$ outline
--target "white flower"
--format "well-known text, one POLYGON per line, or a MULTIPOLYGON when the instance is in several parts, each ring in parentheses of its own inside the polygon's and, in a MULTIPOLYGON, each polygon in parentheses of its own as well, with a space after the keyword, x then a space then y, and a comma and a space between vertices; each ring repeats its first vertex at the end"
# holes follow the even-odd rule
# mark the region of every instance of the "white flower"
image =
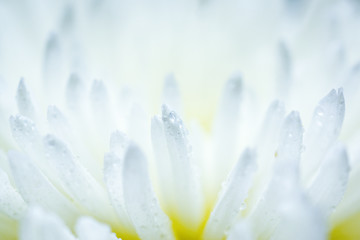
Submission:
POLYGON ((359 79, 360 35, 355 31, 360 27, 359 4, 354 1, 333 1, 325 4, 321 1, 190 1, 55 1, 51 3, 39 1, 28 2, 0 1, 0 239, 45 240, 185 239, 355 239, 359 237, 360 195, 357 189, 359 175, 359 79), (222 83, 224 87, 218 102, 219 87, 222 83), (243 72, 233 74, 240 68, 243 72))

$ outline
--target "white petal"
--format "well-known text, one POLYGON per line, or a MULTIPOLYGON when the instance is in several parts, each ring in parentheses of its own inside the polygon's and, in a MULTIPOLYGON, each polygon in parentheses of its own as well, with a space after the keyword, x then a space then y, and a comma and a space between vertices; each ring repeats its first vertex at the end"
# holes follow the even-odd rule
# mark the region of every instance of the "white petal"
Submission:
POLYGON ((11 184, 7 175, 1 168, 0 170, 0 212, 1 212, 14 219, 19 219, 22 215, 26 208, 27 207, 23 199, 11 184))
POLYGON ((271 239, 274 240, 305 240, 303 239, 312 240, 323 240, 327 239, 327 227, 323 217, 318 209, 313 208, 309 202, 302 196, 295 197, 297 198, 290 197, 290 199, 283 199, 277 211, 278 217, 277 227, 272 235, 271 239))
POLYGON ((281 99, 285 99, 288 97, 291 84, 291 77, 292 65, 291 58, 289 50, 287 46, 284 42, 280 42, 278 46, 278 62, 277 60, 278 66, 276 79, 277 81, 277 92, 281 99))
POLYGON ((339 135, 343 122, 345 110, 345 103, 342 88, 337 91, 333 90, 319 102, 318 106, 315 109, 311 123, 305 134, 304 139, 305 150, 301 164, 301 168, 302 178, 305 184, 308 184, 322 161, 329 147, 335 142, 339 135))
POLYGON ((75 26, 75 13, 74 6, 70 5, 66 5, 63 9, 61 18, 61 22, 60 27, 61 31, 64 35, 73 33, 75 26))
POLYGON ((96 126, 95 130, 97 130, 101 137, 107 140, 111 130, 113 128, 111 111, 110 110, 110 100, 108 91, 104 82, 99 80, 94 80, 91 86, 90 95, 92 115, 93 117, 94 123, 96 126))
POLYGON ((257 158, 257 163, 258 169, 255 175, 254 181, 254 185, 251 189, 249 195, 248 208, 245 210, 250 212, 259 200, 262 194, 271 178, 272 171, 272 167, 274 162, 274 156, 277 146, 280 129, 284 119, 285 113, 284 104, 279 101, 273 101, 269 107, 266 114, 260 131, 256 142, 257 158))
POLYGON ((255 237, 266 238, 270 237, 279 219, 278 209, 284 199, 285 201, 288 196, 299 195, 300 191, 299 183, 299 163, 302 145, 302 139, 303 131, 298 112, 291 112, 285 119, 281 129, 278 149, 272 178, 262 198, 257 205, 252 215, 254 233, 258 235, 255 237))
POLYGON ((123 179, 123 184, 125 203, 127 210, 138 233, 141 239, 145 240, 148 239, 174 239, 170 220, 161 209, 151 186, 145 157, 138 147, 134 145, 130 145, 124 159, 124 165, 122 173, 123 179))
POLYGON ((11 184, 14 185, 14 181, 11 170, 7 155, 1 148, 0 151, 0 168, 7 176, 11 184))
POLYGON ((48 107, 47 112, 47 119, 52 129, 56 135, 65 139, 68 139, 72 137, 71 130, 71 129, 65 117, 62 113, 56 106, 52 105, 48 107))
POLYGON ((12 133, 13 137, 19 146, 21 148, 25 151, 30 155, 37 154, 40 152, 40 143, 41 139, 40 134, 37 129, 33 121, 30 119, 26 117, 19 115, 14 116, 11 116, 9 120, 12 133))
POLYGON ((111 152, 115 153, 118 157, 123 158, 127 149, 129 144, 129 140, 127 136, 123 133, 119 131, 116 131, 112 133, 110 137, 110 152, 111 152))
POLYGON ((136 236, 136 232, 134 227, 129 217, 126 209, 125 204, 123 189, 123 175, 122 177, 123 168, 124 154, 120 157, 116 154, 112 152, 105 154, 104 161, 104 178, 107 189, 112 205, 116 211, 120 221, 120 225, 119 227, 122 232, 131 236, 136 236))
POLYGON ((24 80, 25 79, 21 79, 18 86, 16 96, 17 105, 19 113, 25 116, 34 120, 35 120, 35 111, 33 103, 29 92, 26 87, 24 80))
POLYGON ((95 122, 95 124, 99 124, 98 128, 101 128, 108 131, 111 126, 112 128, 111 122, 112 124, 112 112, 110 111, 111 107, 111 103, 110 94, 106 85, 104 81, 98 80, 94 80, 92 83, 90 91, 90 100, 92 112, 95 122))
POLYGON ((169 74, 171 75, 166 76, 164 83, 163 90, 163 104, 165 104, 178 113, 181 113, 182 111, 181 105, 181 101, 179 89, 174 74, 169 74))
POLYGON ((284 104, 279 101, 274 101, 269 107, 268 109, 258 136, 257 142, 258 160, 259 171, 257 174, 258 180, 266 181, 267 179, 273 163, 273 158, 275 150, 277 146, 281 127, 283 127, 284 116, 285 114, 284 104))
MULTIPOLYGON (((95 154, 91 151, 89 151, 89 146, 86 146, 86 141, 84 141, 79 137, 83 132, 78 128, 85 127, 74 124, 77 128, 70 126, 69 122, 61 111, 56 107, 56 106, 52 105, 48 107, 47 115, 47 119, 49 123, 51 129, 54 134, 65 141, 72 146, 72 150, 74 151, 74 155, 78 156, 79 163, 83 165, 97 180, 102 180, 102 171, 98 160, 95 154)), ((75 122, 70 122, 73 124, 75 122)))
POLYGON ((255 161, 255 153, 249 149, 246 149, 243 153, 231 172, 223 187, 222 191, 206 225, 203 236, 204 239, 222 239, 230 228, 234 223, 245 204, 244 201, 247 195, 252 182, 252 178, 254 174, 256 166, 255 161))
POLYGON ((109 99, 108 98, 108 94, 107 89, 104 82, 99 80, 94 80, 91 87, 90 97, 92 105, 94 112, 97 112, 98 114, 106 112, 108 107, 108 103, 109 99))
POLYGON ((75 238, 59 217, 54 214, 45 212, 38 207, 31 207, 28 211, 24 218, 22 219, 20 229, 20 240, 75 240, 75 238))
POLYGON ((346 189, 347 184, 350 170, 347 153, 345 149, 342 145, 338 145, 329 151, 321 165, 313 181, 310 185, 308 189, 308 193, 310 198, 317 207, 322 210, 322 212, 327 218, 339 203, 343 196, 346 189))
POLYGON ((301 121, 298 112, 293 111, 286 117, 282 126, 280 133, 278 150, 277 151, 277 162, 275 166, 282 168, 283 169, 276 169, 280 171, 284 170, 284 167, 289 167, 296 168, 296 171, 298 171, 298 166, 302 149, 303 135, 303 129, 301 121))
MULTIPOLYGON (((50 74, 49 76, 53 77, 58 70, 59 66, 59 64, 58 64, 60 60, 59 58, 61 54, 59 38, 54 34, 51 34, 48 39, 46 45, 45 53, 44 70, 45 75, 50 74)), ((45 81, 49 81, 51 82, 55 80, 56 79, 49 78, 51 79, 45 79, 45 81)))
POLYGON ((179 116, 174 112, 169 110, 167 106, 163 104, 162 111, 162 119, 164 126, 164 131, 170 158, 171 170, 173 176, 175 196, 174 197, 176 200, 175 213, 185 227, 194 230, 199 226, 203 212, 203 197, 200 188, 200 181, 197 175, 192 157, 191 146, 189 142, 187 130, 179 116))
POLYGON ((44 145, 46 154, 49 160, 57 170, 60 179, 74 198, 92 214, 104 220, 113 221, 114 215, 111 213, 107 199, 105 189, 89 174, 87 170, 74 159, 72 154, 65 144, 54 136, 52 135, 48 135, 44 137, 44 145))
POLYGON ((75 226, 77 237, 78 235, 79 240, 116 240, 118 239, 114 233, 112 233, 110 228, 108 225, 101 223, 90 217, 82 217, 77 220, 76 227, 75 226))
POLYGON ((285 107, 283 102, 276 100, 270 104, 270 105, 267 110, 266 114, 264 118, 260 132, 258 133, 257 144, 261 146, 263 148, 268 146, 268 144, 274 145, 274 139, 275 135, 277 138, 282 123, 285 115, 285 107))
POLYGON ((360 132, 357 137, 349 141, 347 147, 348 156, 349 164, 351 169, 350 171, 345 193, 343 198, 331 217, 333 221, 331 222, 336 224, 342 222, 347 219, 355 213, 360 211, 360 205, 358 204, 360 201, 360 191, 358 191, 359 184, 360 180, 360 150, 358 146, 360 146, 360 132))
POLYGON ((38 204, 47 209, 52 211, 56 213, 63 219, 68 223, 73 223, 74 219, 76 219, 78 212, 72 203, 54 187, 36 166, 34 166, 30 159, 26 155, 16 152, 11 151, 8 155, 10 164, 15 182, 18 189, 22 197, 27 203, 32 204, 38 204))
POLYGON ((176 204, 174 197, 174 185, 172 171, 171 160, 170 160, 163 128, 163 123, 160 117, 156 116, 152 118, 151 125, 151 131, 152 143, 155 159, 156 171, 157 179, 160 190, 160 201, 162 205, 167 210, 176 204))
POLYGON ((72 74, 69 78, 68 82, 67 83, 65 95, 66 95, 66 99, 67 107, 75 112, 80 111, 82 110, 83 101, 85 93, 85 87, 82 82, 78 75, 74 74, 72 74))
POLYGON ((239 222, 234 225, 234 226, 230 231, 228 235, 227 240, 250 240, 254 239, 252 234, 251 229, 248 223, 243 221, 239 221, 239 222))
POLYGON ((224 181, 232 166, 239 154, 236 149, 238 148, 239 142, 238 135, 240 115, 240 108, 242 93, 242 83, 241 76, 235 75, 228 80, 224 88, 220 103, 218 112, 215 119, 213 133, 214 131, 214 164, 212 172, 213 179, 214 193, 217 193, 220 187, 220 183, 224 181))
POLYGON ((45 93, 48 98, 53 101, 60 99, 62 92, 58 89, 63 89, 64 85, 63 85, 65 80, 69 73, 66 71, 65 64, 61 47, 59 37, 54 34, 51 34, 47 41, 46 46, 44 59, 43 70, 43 77, 45 89, 45 93))
POLYGON ((189 136, 189 140, 192 146, 192 153, 194 161, 194 164, 197 168, 197 172, 200 178, 200 184, 203 188, 204 196, 208 196, 208 194, 211 194, 212 186, 210 186, 212 177, 211 172, 211 165, 208 160, 212 158, 211 141, 204 129, 202 127, 200 123, 196 121, 191 121, 189 128, 189 132, 192 132, 189 136))
POLYGON ((22 150, 24 150, 34 163, 47 177, 55 186, 64 190, 62 185, 59 179, 56 174, 56 169, 53 168, 46 159, 44 154, 42 145, 41 140, 41 136, 36 126, 32 120, 20 115, 14 116, 10 116, 10 123, 12 134, 15 140, 22 150))

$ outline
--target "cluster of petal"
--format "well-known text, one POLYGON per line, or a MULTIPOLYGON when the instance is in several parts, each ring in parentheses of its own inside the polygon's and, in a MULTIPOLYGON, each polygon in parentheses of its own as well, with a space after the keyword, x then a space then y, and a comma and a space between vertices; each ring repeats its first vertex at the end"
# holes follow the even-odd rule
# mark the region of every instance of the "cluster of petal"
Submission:
MULTIPOLYGON (((93 132, 87 134, 77 127, 84 123, 83 117, 69 109, 71 121, 55 106, 49 105, 47 113, 48 134, 43 134, 37 126, 41 121, 34 110, 30 94, 23 80, 19 82, 17 93, 18 114, 10 117, 9 124, 12 136, 20 149, 8 152, 8 169, 1 170, 2 183, 0 209, 6 223, 15 225, 20 219, 19 239, 59 239, 117 239, 113 231, 125 239, 162 239, 191 238, 214 239, 232 238, 315 239, 325 239, 328 233, 329 217, 344 195, 349 175, 349 161, 346 148, 337 141, 345 113, 345 107, 342 89, 330 91, 316 106, 308 131, 304 132, 299 113, 294 111, 285 116, 283 103, 276 101, 270 105, 265 117, 259 138, 251 149, 246 148, 236 162, 230 158, 235 155, 237 145, 226 145, 238 121, 233 120, 235 111, 241 104, 241 77, 231 77, 224 89, 218 118, 215 122, 213 144, 220 144, 224 149, 217 147, 213 149, 215 158, 202 163, 197 160, 198 150, 191 145, 193 140, 179 115, 165 104, 162 108, 162 115, 154 117, 149 128, 154 155, 150 163, 145 152, 148 146, 142 141, 117 130, 111 134, 108 149, 102 161, 96 158, 96 149, 92 150, 85 137, 106 136, 104 123, 96 129, 99 119, 91 123, 93 132), (206 182, 207 169, 215 177, 210 184, 206 182), (149 163, 154 166, 154 177, 151 177, 149 163), (101 179, 96 172, 102 168, 101 179)), ((164 103, 180 102, 178 94, 169 94, 168 84, 176 85, 166 80, 164 90, 164 103)), ((89 95, 98 94, 102 97, 95 101, 102 101, 106 92, 104 83, 94 82, 105 90, 91 88, 89 95), (100 95, 94 91, 104 91, 100 95)), ((11 232, 1 234, 17 234, 11 232)))
MULTIPOLYGON (((217 1, 170 3, 160 0, 151 6, 141 0, 138 4, 110 1, 60 3, 61 12, 53 10, 57 34, 48 34, 50 23, 41 23, 41 38, 47 38, 43 54, 34 54, 41 62, 39 71, 27 64, 18 72, 12 58, 0 59, 0 105, 0 239, 61 240, 202 239, 206 240, 235 239, 300 239, 321 240, 331 237, 333 226, 360 211, 360 195, 357 190, 360 165, 358 111, 360 70, 355 45, 338 37, 345 25, 344 33, 352 32, 350 24, 358 13, 348 8, 359 3, 334 3, 321 12, 321 1, 275 4, 270 10, 266 4, 261 9, 267 12, 255 32, 248 35, 231 29, 248 30, 248 22, 259 18, 248 13, 255 6, 231 0, 222 5, 217 1), (133 46, 134 41, 150 35, 149 42, 168 40, 188 42, 188 35, 199 37, 184 47, 178 58, 204 60, 202 69, 179 67, 173 71, 184 80, 178 84, 173 73, 166 76, 163 85, 159 115, 154 116, 141 91, 143 86, 149 87, 163 77, 163 72, 152 74, 159 66, 150 62, 159 63, 167 72, 172 68, 165 64, 163 53, 175 48, 167 45, 158 54, 162 60, 153 61, 152 48, 141 42, 133 46), (188 112, 198 112, 207 118, 215 100, 210 97, 219 87, 214 83, 209 95, 199 93, 209 82, 202 81, 198 90, 194 80, 198 77, 219 79, 237 68, 239 62, 244 65, 243 75, 236 72, 225 82, 213 123, 205 124, 191 121, 188 112), (92 25, 106 34, 112 33, 112 23, 121 27, 110 41, 116 47, 118 39, 123 45, 104 58, 95 41, 102 38, 88 32, 92 25), (217 68, 220 62, 208 56, 196 59, 203 54, 196 46, 204 44, 210 38, 233 54, 222 55, 210 44, 202 48, 230 60, 225 68, 217 68), (149 77, 151 81, 143 81, 138 88, 120 87, 113 79, 129 76, 130 82, 149 77), (264 45, 262 54, 246 50, 246 42, 265 38, 269 26, 278 30, 269 35, 268 42, 254 41, 252 50, 264 45), (190 104, 180 98, 180 87, 186 84, 197 93, 190 104), (274 78, 274 95, 261 90, 269 87, 262 79, 274 78), (321 30, 314 43, 308 43, 306 31, 321 30), (265 59, 265 65, 274 70, 259 71, 258 59, 265 59), (104 68, 106 79, 87 81, 100 73, 104 68), (236 57, 244 52, 244 58, 255 62, 256 67, 236 57), (233 39, 242 39, 244 47, 230 49, 239 43, 233 39), (311 54, 324 40, 324 50, 311 54), (300 84, 311 74, 310 85, 300 84), (251 86, 256 80, 260 75, 260 87, 251 86), (317 19, 334 19, 334 25, 317 19), (114 64, 119 62, 123 70, 114 70, 114 64), (287 112, 284 105, 300 110, 287 112), (219 24, 211 17, 220 14, 219 24), (144 24, 143 14, 152 20, 144 24), (122 8, 120 17, 113 12, 122 8), (165 22, 177 27, 175 32, 165 22), (268 53, 275 44, 275 54, 268 53), (151 34, 158 29, 163 35, 151 34), (274 55, 279 59, 271 66, 274 55), (309 26, 314 17, 314 30, 309 26), (187 19, 179 21, 185 12, 187 19), (347 58, 346 51, 354 54, 347 58), (136 61, 137 54, 144 57, 136 61), (314 78, 322 79, 314 84, 314 78)), ((25 34, 20 25, 28 16, 18 16, 10 10, 19 10, 18 6, 0 2, 0 16, 10 17, 14 31, 4 28, 10 35, 25 34)), ((30 46, 24 53, 40 52, 35 43, 33 51, 30 46)), ((35 14, 40 5, 35 4, 29 15, 35 14)), ((9 42, 0 38, 0 49, 9 42)))

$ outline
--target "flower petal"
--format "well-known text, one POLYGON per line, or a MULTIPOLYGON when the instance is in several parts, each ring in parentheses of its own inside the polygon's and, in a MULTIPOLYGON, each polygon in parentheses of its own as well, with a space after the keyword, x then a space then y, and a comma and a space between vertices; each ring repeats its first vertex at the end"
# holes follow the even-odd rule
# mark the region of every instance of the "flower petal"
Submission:
POLYGON ((308 189, 308 193, 310 198, 317 207, 322 210, 322 212, 327 218, 331 214, 335 207, 338 205, 342 198, 346 189, 350 169, 349 164, 347 153, 344 147, 340 144, 331 149, 328 153, 324 159, 313 181, 310 185, 308 189))
POLYGON ((239 145, 238 140, 239 142, 238 136, 240 113, 240 106, 242 94, 242 79, 240 75, 233 75, 227 82, 224 88, 220 103, 219 109, 215 119, 213 133, 214 131, 214 163, 212 171, 214 191, 213 191, 216 195, 220 188, 220 184, 224 181, 232 166, 239 154, 236 150, 239 145))
POLYGON ((34 120, 35 120, 35 110, 29 91, 28 91, 24 81, 24 79, 21 79, 18 86, 16 96, 17 105, 19 113, 25 116, 34 120))
POLYGON ((15 140, 21 149, 26 152, 28 156, 34 163, 53 184, 58 188, 65 192, 67 191, 64 189, 61 182, 56 173, 56 169, 53 168, 46 159, 41 141, 41 136, 34 122, 30 119, 20 115, 16 115, 15 117, 13 116, 10 117, 10 123, 12 134, 15 140))
POLYGON ((181 223, 190 231, 198 229, 203 213, 203 197, 200 188, 200 181, 196 173, 194 163, 192 157, 191 146, 188 139, 188 133, 181 119, 176 113, 172 111, 165 105, 162 106, 162 119, 164 126, 164 132, 170 159, 171 168, 171 172, 173 176, 175 196, 173 197, 176 199, 175 214, 181 223))
POLYGON ((103 113, 108 114, 108 110, 109 98, 108 94, 107 89, 104 82, 99 80, 94 80, 92 84, 90 93, 91 105, 92 106, 95 117, 99 117, 101 119, 108 116, 109 115, 102 115, 105 114, 103 113))
POLYGON ((298 171, 298 166, 302 149, 303 135, 303 129, 299 114, 298 112, 293 111, 286 117, 282 125, 279 138, 279 143, 277 153, 277 157, 275 166, 279 166, 281 168, 287 166, 287 165, 292 167, 291 171, 292 170, 298 171))
POLYGON ((261 129, 258 135, 256 143, 257 157, 257 163, 258 169, 255 174, 253 187, 251 189, 249 193, 249 199, 246 211, 252 211, 257 202, 260 200, 261 196, 266 188, 269 181, 270 181, 272 173, 272 168, 274 161, 274 154, 276 154, 275 150, 277 146, 279 133, 281 127, 285 116, 285 111, 284 104, 279 101, 273 101, 270 105, 264 118, 261 129))
POLYGON ((9 217, 15 219, 19 219, 22 215, 26 208, 27 207, 24 201, 20 195, 11 184, 7 175, 1 168, 0 170, 0 212, 5 214, 9 217))
POLYGON ((303 128, 299 116, 298 112, 291 112, 285 119, 281 129, 278 149, 272 178, 262 198, 258 203, 251 217, 252 218, 254 231, 257 235, 256 237, 265 238, 269 238, 274 230, 279 219, 279 215, 278 211, 283 201, 286 201, 288 196, 299 195, 301 192, 299 185, 299 163, 302 145, 303 128))
POLYGON ((305 150, 301 164, 302 179, 305 184, 309 184, 315 172, 320 165, 329 147, 335 142, 339 135, 343 122, 345 111, 345 104, 342 89, 338 89, 338 91, 333 90, 319 102, 318 106, 316 107, 309 127, 304 137, 305 150))
POLYGON ((59 178, 63 183, 74 198, 91 213, 105 221, 114 222, 115 216, 110 209, 106 193, 104 188, 90 175, 88 171, 73 158, 72 154, 68 148, 63 142, 52 135, 48 135, 44 137, 44 146, 47 157, 57 171, 59 178))
POLYGON ((70 139, 72 138, 71 129, 67 121, 67 120, 63 114, 56 106, 52 105, 49 105, 47 111, 47 119, 51 128, 57 136, 61 137, 64 139, 70 139))
POLYGON ((119 131, 116 131, 112 133, 110 137, 110 152, 111 152, 115 153, 118 157, 123 158, 127 149, 129 144, 129 140, 127 136, 123 133, 119 131))
POLYGON ((310 240, 323 240, 327 239, 327 228, 326 223, 319 210, 314 208, 306 199, 304 196, 297 196, 296 194, 293 196, 288 196, 282 200, 280 205, 277 211, 277 215, 278 219, 277 226, 270 239, 283 240, 301 240, 305 239, 310 240))
POLYGON ((59 217, 54 214, 45 212, 38 207, 31 207, 28 211, 24 218, 22 219, 20 229, 20 240, 50 240, 48 239, 55 240, 75 240, 75 238, 69 229, 65 225, 59 217))
POLYGON ((254 239, 249 224, 246 223, 248 222, 240 221, 233 226, 228 235, 227 240, 240 240, 238 239, 245 240, 250 240, 254 239))
POLYGON ((122 173, 125 204, 129 215, 141 239, 145 240, 148 239, 174 239, 170 220, 161 209, 151 186, 145 157, 138 147, 133 144, 131 144, 128 149, 124 159, 124 165, 122 173))
POLYGON ((71 110, 76 114, 79 110, 81 112, 83 108, 82 108, 84 96, 85 94, 85 87, 78 75, 74 74, 70 75, 70 76, 66 86, 66 90, 65 92, 67 107, 71 110))
POLYGON ((278 45, 278 50, 277 54, 278 60, 277 73, 276 77, 277 83, 277 92, 281 99, 285 99, 289 96, 289 92, 291 84, 292 64, 290 53, 288 47, 285 42, 281 41, 278 45))
POLYGON ((123 179, 122 175, 125 150, 124 149, 124 154, 120 157, 113 152, 107 153, 104 158, 104 178, 107 189, 111 203, 115 210, 117 214, 120 221, 119 231, 130 236, 136 236, 136 232, 131 220, 128 215, 125 204, 123 189, 123 179))
POLYGON ((243 207, 245 199, 252 182, 252 178, 256 169, 255 154, 252 150, 246 149, 243 153, 231 172, 223 187, 222 191, 206 225, 203 236, 203 239, 223 239, 226 233, 234 223, 243 207))
POLYGON ((53 102, 51 103, 57 103, 56 100, 61 99, 60 95, 62 92, 58 90, 63 88, 64 81, 67 77, 69 73, 68 72, 65 65, 64 56, 61 44, 60 39, 57 35, 52 33, 47 40, 45 52, 43 68, 43 77, 44 85, 46 90, 45 93, 48 98, 53 102))
MULTIPOLYGON (((258 145, 262 148, 269 148, 269 144, 271 146, 276 145, 276 142, 274 138, 278 136, 285 114, 285 108, 284 103, 278 100, 276 100, 272 102, 268 108, 262 124, 260 132, 258 134, 257 141, 257 145, 258 145)), ((273 152, 273 149, 269 150, 273 152)))
POLYGON ((98 127, 93 129, 97 131, 100 137, 101 136, 104 141, 107 140, 110 133, 114 126, 112 112, 110 111, 111 107, 111 103, 109 94, 106 86, 104 82, 99 80, 94 80, 91 87, 90 94, 91 106, 93 123, 98 127))
POLYGON ((172 171, 171 161, 169 157, 169 153, 167 148, 167 144, 165 136, 163 122, 159 116, 152 117, 151 126, 151 133, 152 143, 155 159, 156 170, 157 180, 160 190, 160 201, 165 210, 169 211, 171 207, 176 205, 174 195, 174 185, 172 171))
POLYGON ((38 131, 33 121, 30 119, 26 117, 19 115, 15 115, 17 116, 11 116, 9 120, 12 133, 13 137, 20 148, 22 148, 25 152, 31 156, 34 156, 40 153, 41 139, 40 133, 38 131))
MULTIPOLYGON (((360 205, 358 204, 360 201, 360 193, 358 190, 360 179, 360 150, 358 146, 360 145, 360 134, 356 134, 358 135, 355 139, 351 140, 347 146, 348 157, 350 168, 349 176, 344 197, 336 208, 336 211, 333 212, 332 223, 337 225, 335 231, 339 229, 341 230, 340 232, 346 233, 348 228, 350 233, 352 229, 356 231, 357 227, 355 223, 358 221, 351 220, 359 218, 360 214, 360 205), (353 227, 347 223, 354 221, 353 227)), ((359 234, 360 237, 360 231, 359 234)))
MULTIPOLYGON (((86 146, 86 142, 79 138, 80 133, 75 131, 81 131, 80 127, 75 128, 69 124, 68 120, 67 120, 62 112, 54 105, 49 105, 47 113, 47 119, 51 129, 54 134, 60 138, 68 143, 68 145, 71 145, 73 152, 74 150, 74 155, 78 156, 79 163, 87 169, 91 175, 98 180, 102 180, 102 173, 99 162, 95 155, 90 151, 88 146, 86 146)), ((72 122, 71 123, 76 126, 76 123, 72 122)))
POLYGON ((37 167, 32 164, 31 160, 27 156, 23 154, 18 152, 10 151, 8 155, 11 168, 16 185, 22 197, 27 203, 32 204, 39 204, 45 208, 55 212, 56 213, 69 224, 72 224, 74 220, 79 215, 78 211, 72 203, 54 187, 37 167))
POLYGON ((101 223, 90 217, 85 216, 87 217, 83 217, 79 218, 76 224, 75 230, 79 240, 116 240, 118 239, 114 233, 112 233, 110 228, 108 225, 101 223))

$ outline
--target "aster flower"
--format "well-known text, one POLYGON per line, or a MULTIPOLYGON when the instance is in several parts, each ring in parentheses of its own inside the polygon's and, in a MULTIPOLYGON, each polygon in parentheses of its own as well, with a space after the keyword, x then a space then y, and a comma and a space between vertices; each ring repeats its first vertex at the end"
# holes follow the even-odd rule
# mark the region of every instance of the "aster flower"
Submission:
POLYGON ((322 5, 322 1, 306 2, 280 2, 204 1, 198 2, 136 1, 132 2, 100 1, 69 3, 65 1, 53 6, 38 2, 19 4, 3 1, 0 6, 1 25, 0 44, 0 204, 0 235, 2 239, 77 239, 82 240, 155 239, 356 239, 359 235, 360 195, 356 189, 359 176, 359 96, 359 35, 353 31, 360 24, 358 3, 351 1, 337 1, 322 5), (217 98, 220 85, 224 85, 221 96, 217 98), (165 77, 161 93, 159 81, 165 77), (241 74, 236 71, 240 66, 243 70, 241 74), (104 79, 87 81, 99 77, 104 79))

